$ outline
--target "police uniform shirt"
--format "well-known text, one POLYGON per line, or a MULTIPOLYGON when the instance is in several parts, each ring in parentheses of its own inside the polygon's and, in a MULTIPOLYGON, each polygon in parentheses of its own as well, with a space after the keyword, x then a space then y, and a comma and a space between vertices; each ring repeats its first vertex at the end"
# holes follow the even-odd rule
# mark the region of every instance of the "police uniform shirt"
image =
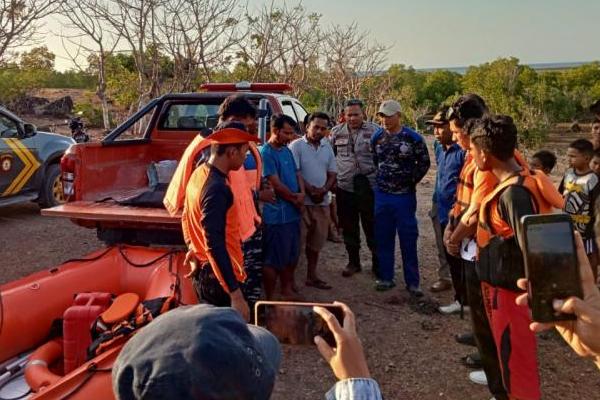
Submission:
POLYGON ((337 181, 337 186, 341 189, 348 192, 354 192, 354 177, 357 175, 365 175, 373 188, 375 184, 375 173, 376 169, 374 164, 371 143, 372 136, 381 128, 376 124, 369 122, 363 122, 362 126, 355 130, 350 129, 347 123, 336 125, 331 132, 331 140, 336 156, 336 161, 338 170, 337 181))

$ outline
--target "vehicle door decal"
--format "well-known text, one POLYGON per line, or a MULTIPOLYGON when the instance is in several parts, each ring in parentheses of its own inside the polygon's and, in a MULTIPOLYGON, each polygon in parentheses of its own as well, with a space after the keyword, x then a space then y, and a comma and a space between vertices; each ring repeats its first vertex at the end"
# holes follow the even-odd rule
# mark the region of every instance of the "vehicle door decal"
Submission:
POLYGON ((41 165, 34 155, 17 139, 10 138, 8 139, 3 139, 9 147, 13 150, 15 154, 23 163, 24 167, 2 194, 2 196, 5 196, 17 193, 20 191, 41 165))

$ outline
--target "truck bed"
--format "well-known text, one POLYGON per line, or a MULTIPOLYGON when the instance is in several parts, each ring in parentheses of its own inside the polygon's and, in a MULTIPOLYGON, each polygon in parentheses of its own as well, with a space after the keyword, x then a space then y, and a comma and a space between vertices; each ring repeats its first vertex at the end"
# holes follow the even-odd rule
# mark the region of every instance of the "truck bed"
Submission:
POLYGON ((113 222, 122 225, 129 225, 134 223, 157 224, 169 226, 174 229, 179 228, 181 223, 181 215, 170 216, 165 208, 143 208, 139 207, 125 206, 112 202, 76 201, 40 211, 42 215, 64 217, 77 220, 81 219, 89 221, 100 222, 113 222))

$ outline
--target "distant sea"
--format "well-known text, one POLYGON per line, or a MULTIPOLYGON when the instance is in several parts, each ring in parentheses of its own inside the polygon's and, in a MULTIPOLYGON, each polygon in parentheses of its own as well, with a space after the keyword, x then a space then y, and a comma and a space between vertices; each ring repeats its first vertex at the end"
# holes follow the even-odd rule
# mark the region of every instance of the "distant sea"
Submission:
MULTIPOLYGON (((536 70, 540 71, 547 70, 554 70, 569 69, 578 67, 582 65, 588 64, 591 62, 559 62, 555 63, 542 63, 524 64, 536 70)), ((464 75, 469 67, 467 65, 462 67, 450 67, 428 68, 420 68, 415 70, 421 71, 430 72, 438 70, 445 70, 458 73, 464 75)))

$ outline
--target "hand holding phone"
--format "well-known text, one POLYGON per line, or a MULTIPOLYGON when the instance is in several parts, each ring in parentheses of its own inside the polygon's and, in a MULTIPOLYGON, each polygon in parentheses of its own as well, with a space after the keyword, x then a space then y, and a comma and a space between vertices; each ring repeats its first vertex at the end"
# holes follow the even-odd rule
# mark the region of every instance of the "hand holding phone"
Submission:
POLYGON ((344 313, 343 326, 340 326, 338 319, 326 309, 318 306, 314 307, 314 311, 323 318, 332 332, 336 342, 335 346, 335 350, 324 340, 319 336, 315 337, 315 343, 319 351, 323 357, 329 364, 336 377, 340 380, 354 378, 370 378, 370 374, 361 343, 357 334, 354 314, 346 304, 338 302, 333 303, 341 307, 344 313))
POLYGON ((327 310, 341 322, 344 317, 344 311, 338 304, 312 303, 292 302, 258 301, 255 306, 256 312, 256 325, 264 327, 276 336, 280 343, 296 345, 310 345, 314 344, 314 336, 320 336, 332 346, 335 347, 336 342, 333 334, 325 320, 313 310, 313 307, 318 306, 327 310))
POLYGON ((581 285, 572 224, 570 216, 566 214, 550 214, 546 215, 530 215, 522 218, 525 246, 524 256, 525 262, 525 270, 528 283, 529 304, 532 311, 532 320, 539 322, 547 322, 576 319, 574 315, 555 310, 553 306, 554 299, 563 299, 573 296, 581 298, 583 296, 581 285))
MULTIPOLYGON (((531 331, 540 332, 555 327, 564 339, 579 356, 593 358, 600 369, 600 325, 600 291, 596 285, 590 264, 584 249, 583 241, 578 233, 575 233, 575 242, 580 271, 580 279, 583 290, 583 298, 572 297, 567 299, 554 299, 553 304, 554 308, 564 313, 574 315, 577 319, 573 321, 560 321, 548 323, 533 322, 530 326, 531 331)), ((517 298, 517 304, 527 306, 529 299, 528 294, 523 294, 517 298)), ((528 279, 519 279, 518 286, 522 289, 528 289, 528 279)))

